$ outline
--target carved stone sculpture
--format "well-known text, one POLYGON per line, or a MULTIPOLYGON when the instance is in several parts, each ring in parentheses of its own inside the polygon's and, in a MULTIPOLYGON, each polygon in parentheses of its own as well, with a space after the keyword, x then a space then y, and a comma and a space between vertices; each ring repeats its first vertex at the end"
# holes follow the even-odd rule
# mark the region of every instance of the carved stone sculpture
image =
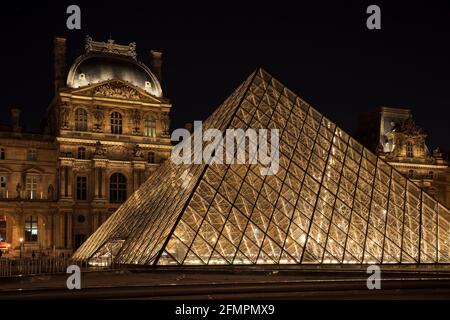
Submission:
POLYGON ((61 120, 60 124, 62 129, 67 129, 68 127, 68 126, 70 107, 69 107, 66 105, 62 105, 61 107, 60 116, 61 120))
POLYGON ((133 157, 136 158, 143 158, 144 155, 142 151, 140 146, 137 144, 136 144, 133 149, 132 152, 133 157))
POLYGON ((94 154, 95 156, 99 156, 101 157, 106 156, 106 148, 104 148, 100 141, 97 141, 95 145, 95 149, 94 154))
POLYGON ((94 119, 95 117, 94 131, 101 132, 103 127, 103 123, 104 115, 103 111, 97 106, 93 111, 94 119))
POLYGON ((98 95, 112 97, 128 99, 135 100, 140 100, 140 95, 138 91, 130 87, 126 86, 119 82, 111 82, 106 84, 99 86, 94 89, 94 95, 98 95))
POLYGON ((170 125, 170 121, 169 114, 166 112, 162 114, 161 119, 161 123, 163 134, 164 135, 169 135, 170 125))
POLYGON ((21 197, 22 186, 20 182, 18 183, 17 183, 16 187, 16 191, 17 193, 16 198, 20 199, 21 197))
POLYGON ((133 129, 133 133, 137 134, 140 132, 141 118, 142 118, 141 113, 138 109, 134 109, 132 112, 133 129))

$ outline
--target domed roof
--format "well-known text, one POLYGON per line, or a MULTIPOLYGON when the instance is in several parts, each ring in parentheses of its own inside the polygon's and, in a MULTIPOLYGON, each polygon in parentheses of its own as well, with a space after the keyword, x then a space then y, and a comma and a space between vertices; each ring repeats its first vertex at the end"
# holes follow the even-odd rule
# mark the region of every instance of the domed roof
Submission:
MULTIPOLYGON (((67 79, 67 86, 71 88, 77 88, 101 82, 108 80, 117 79, 123 80, 146 91, 146 92, 157 97, 162 97, 162 90, 159 82, 155 75, 151 72, 149 68, 135 58, 135 51, 133 51, 134 55, 117 54, 113 49, 106 52, 98 52, 89 49, 87 42, 86 49, 86 53, 76 59, 69 71, 67 79)), ((118 45, 110 43, 108 49, 118 47, 118 45)), ((95 44, 99 44, 97 41, 95 44)))

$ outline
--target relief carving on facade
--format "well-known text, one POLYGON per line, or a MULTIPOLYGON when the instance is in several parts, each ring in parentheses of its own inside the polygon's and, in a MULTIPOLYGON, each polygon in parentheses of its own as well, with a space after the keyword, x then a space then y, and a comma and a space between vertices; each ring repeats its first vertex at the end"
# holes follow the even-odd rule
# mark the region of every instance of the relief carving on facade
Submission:
POLYGON ((132 110, 133 131, 133 134, 138 134, 140 133, 140 129, 142 116, 141 112, 137 109, 133 109, 135 110, 132 110))
POLYGON ((60 122, 61 129, 68 129, 69 117, 70 112, 70 108, 68 105, 64 104, 62 106, 61 104, 60 117, 61 121, 60 122))
POLYGON ((111 82, 106 84, 99 86, 94 89, 94 95, 98 95, 102 96, 120 98, 134 100, 138 100, 143 99, 137 90, 127 86, 120 82, 111 82))
POLYGON ((161 116, 161 125, 163 133, 163 135, 169 135, 170 125, 170 120, 169 113, 167 112, 163 112, 161 116))
POLYGON ((427 135, 425 131, 421 127, 417 126, 411 117, 398 125, 387 136, 394 141, 395 147, 392 152, 386 155, 386 160, 391 161, 395 161, 401 158, 407 159, 407 149, 408 145, 411 145, 414 151, 414 156, 410 159, 416 161, 419 159, 426 163, 434 163, 435 161, 434 157, 430 156, 425 144, 427 135))
POLYGON ((60 157, 71 158, 73 157, 73 152, 69 150, 61 150, 60 153, 60 157))
POLYGON ((123 146, 113 146, 109 148, 109 158, 117 160, 121 160, 128 159, 129 157, 129 149, 123 146))
POLYGON ((108 39, 108 42, 103 42, 93 41, 92 37, 86 35, 85 42, 85 51, 88 53, 92 51, 112 53, 131 57, 135 60, 137 57, 136 48, 136 44, 137 43, 133 42, 128 45, 123 45, 115 44, 113 39, 108 39))
POLYGON ((54 188, 52 184, 50 184, 48 188, 48 199, 50 200, 54 200, 55 198, 55 192, 54 188))
POLYGON ((142 159, 144 156, 143 152, 141 148, 137 143, 133 148, 132 153, 133 158, 138 159, 142 159))
POLYGON ((18 184, 17 182, 16 189, 16 198, 19 199, 21 198, 22 188, 22 186, 20 182, 18 184))
POLYGON ((396 133, 401 133, 407 136, 422 136, 426 137, 426 133, 423 129, 416 125, 411 116, 410 118, 406 119, 401 125, 395 128, 396 133))
POLYGON ((93 111, 93 113, 95 121, 93 131, 98 132, 102 132, 103 130, 103 126, 104 114, 102 110, 97 106, 93 111))
POLYGON ((107 151, 105 147, 103 147, 102 143, 99 141, 97 141, 95 145, 95 149, 94 154, 95 157, 105 157, 107 155, 107 151))

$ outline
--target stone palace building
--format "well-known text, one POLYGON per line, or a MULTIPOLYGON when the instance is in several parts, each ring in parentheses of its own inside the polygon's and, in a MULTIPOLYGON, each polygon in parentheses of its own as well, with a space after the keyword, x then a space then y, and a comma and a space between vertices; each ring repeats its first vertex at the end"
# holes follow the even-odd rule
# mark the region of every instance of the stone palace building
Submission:
MULTIPOLYGON (((55 95, 48 108, 40 132, 30 132, 21 127, 20 109, 11 108, 11 119, 9 124, 0 124, 0 249, 12 255, 30 255, 33 251, 37 254, 55 255, 70 254, 82 244, 157 168, 161 162, 169 157, 171 151, 169 114, 171 107, 169 100, 164 97, 161 85, 161 52, 150 51, 151 65, 147 66, 137 59, 136 44, 118 45, 113 40, 98 42, 86 37, 85 52, 66 69, 66 39, 56 37, 54 44, 55 95)), ((366 147, 398 170, 443 204, 450 208, 450 182, 449 165, 438 149, 431 152, 426 145, 426 132, 414 123, 410 109, 382 108, 362 117, 360 129, 355 136, 366 147)))
POLYGON ((66 69, 66 39, 57 37, 54 43, 54 57, 55 95, 49 106, 40 132, 29 132, 21 127, 20 110, 16 108, 11 109, 11 122, 0 126, 0 242, 2 249, 12 255, 48 254, 70 254, 93 232, 144 182, 160 163, 170 155, 169 116, 171 104, 163 95, 161 84, 161 52, 150 51, 151 67, 147 66, 138 60, 135 43, 124 45, 115 44, 113 40, 98 42, 86 37, 85 52, 66 69))

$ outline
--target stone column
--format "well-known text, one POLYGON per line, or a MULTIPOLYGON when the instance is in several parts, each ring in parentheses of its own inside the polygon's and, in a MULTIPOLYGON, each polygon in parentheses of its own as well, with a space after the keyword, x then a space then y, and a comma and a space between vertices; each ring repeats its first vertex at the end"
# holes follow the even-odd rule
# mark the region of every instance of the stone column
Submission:
POLYGON ((102 198, 108 198, 106 185, 107 181, 107 176, 106 178, 107 173, 106 172, 106 168, 102 167, 104 168, 101 168, 101 192, 102 198))
MULTIPOLYGON (((143 173, 145 169, 145 161, 133 161, 133 191, 136 191, 140 186, 143 182, 143 173)), ((131 195, 131 193, 128 194, 131 195)))
POLYGON ((71 198, 72 198, 73 194, 74 179, 73 168, 71 167, 69 168, 68 169, 68 197, 71 198))
POLYGON ((58 248, 64 248, 65 244, 65 224, 64 213, 62 213, 58 215, 59 236, 58 243, 58 248))
POLYGON ((66 212, 67 233, 66 235, 67 239, 67 249, 72 249, 73 247, 73 216, 72 212, 68 212, 67 214, 66 212))
POLYGON ((96 211, 94 211, 92 215, 92 229, 91 231, 92 233, 96 231, 94 230, 97 230, 99 226, 99 213, 96 211))
POLYGON ((100 197, 99 187, 100 185, 99 180, 100 168, 96 167, 94 167, 94 198, 96 199, 100 197))
POLYGON ((61 165, 59 174, 60 178, 60 197, 66 197, 66 190, 65 186, 66 180, 65 173, 66 175, 66 167, 61 165))
POLYGON ((138 189, 139 185, 139 170, 135 169, 133 171, 133 191, 136 191, 138 189))

